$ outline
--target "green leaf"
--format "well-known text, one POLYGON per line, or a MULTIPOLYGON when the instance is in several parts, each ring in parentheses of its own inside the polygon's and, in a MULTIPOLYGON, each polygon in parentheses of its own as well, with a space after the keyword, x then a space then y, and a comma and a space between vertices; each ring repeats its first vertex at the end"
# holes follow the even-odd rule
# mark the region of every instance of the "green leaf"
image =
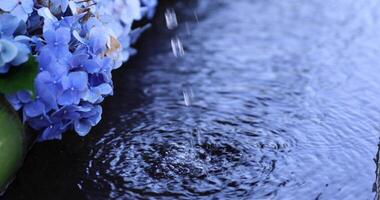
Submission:
POLYGON ((33 97, 35 92, 34 87, 34 81, 36 77, 38 70, 38 64, 33 56, 30 56, 29 60, 25 63, 17 67, 11 67, 11 69, 8 73, 1 75, 0 76, 0 93, 7 94, 13 93, 18 91, 21 90, 26 90, 30 91, 33 95, 32 94, 33 97))
POLYGON ((24 146, 23 141, 24 127, 15 111, 10 108, 6 103, 4 99, 0 96, 0 129, 1 127, 0 136, 0 195, 4 190, 11 180, 22 163, 23 159, 24 146))

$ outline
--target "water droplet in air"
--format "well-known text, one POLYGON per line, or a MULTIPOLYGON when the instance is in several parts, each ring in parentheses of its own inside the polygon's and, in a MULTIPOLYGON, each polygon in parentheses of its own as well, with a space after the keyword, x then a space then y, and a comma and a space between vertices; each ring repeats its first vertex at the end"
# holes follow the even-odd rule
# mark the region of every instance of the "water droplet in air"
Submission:
POLYGON ((167 9, 165 12, 165 17, 167 28, 171 30, 177 27, 178 25, 178 23, 175 11, 173 10, 175 9, 167 9))
POLYGON ((178 37, 174 37, 176 38, 172 38, 171 43, 173 53, 175 57, 179 57, 184 55, 185 54, 182 43, 178 37))
POLYGON ((198 24, 199 22, 199 20, 198 15, 196 11, 194 11, 193 14, 195 19, 198 24))
POLYGON ((186 106, 191 106, 192 102, 193 102, 194 94, 192 89, 190 88, 188 88, 184 90, 183 91, 184 102, 186 106))
POLYGON ((189 35, 191 35, 189 24, 186 22, 185 25, 186 29, 186 33, 189 35))

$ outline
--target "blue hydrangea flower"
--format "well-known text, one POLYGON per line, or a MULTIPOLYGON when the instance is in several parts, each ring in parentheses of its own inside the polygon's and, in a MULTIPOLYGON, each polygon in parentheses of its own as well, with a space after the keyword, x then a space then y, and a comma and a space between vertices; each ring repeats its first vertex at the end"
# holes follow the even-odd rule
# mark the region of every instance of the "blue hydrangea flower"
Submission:
POLYGON ((70 29, 66 28, 62 27, 64 28, 59 28, 56 30, 49 30, 45 31, 43 35, 45 40, 46 44, 47 45, 42 48, 42 52, 44 50, 49 51, 59 60, 68 58, 70 55, 69 47, 68 43, 70 42, 71 38, 71 36, 70 29))
POLYGON ((14 0, 0 5, 0 9, 11 14, 0 14, 0 70, 7 71, 10 66, 23 62, 33 48, 32 54, 36 56, 39 66, 39 71, 35 81, 36 97, 32 98, 29 92, 21 91, 6 97, 16 110, 22 110, 24 122, 34 129, 42 132, 38 141, 60 139, 65 131, 73 129, 81 136, 85 136, 101 119, 102 109, 100 105, 106 96, 113 95, 113 87, 111 71, 121 66, 128 58, 132 50, 130 46, 148 26, 132 30, 132 24, 135 20, 139 20, 144 16, 153 16, 156 0, 96 0, 80 1, 58 0, 41 0, 37 1, 29 0, 14 0), (25 28, 19 33, 21 19, 26 22, 25 28), (27 38, 19 36, 21 32, 26 34, 27 38))
POLYGON ((77 109, 81 116, 80 119, 74 121, 74 128, 77 133, 82 136, 84 136, 88 134, 91 128, 97 124, 98 124, 101 119, 102 110, 101 106, 97 105, 95 106, 91 104, 85 104, 77 109))
POLYGON ((0 40, 0 74, 1 72, 3 73, 7 72, 9 68, 9 65, 5 65, 7 64, 14 60, 17 56, 17 51, 18 53, 17 47, 11 42, 7 40, 1 39, 0 40))
POLYGON ((8 72, 9 68, 12 66, 17 66, 27 61, 28 60, 30 51, 27 45, 20 43, 16 41, 12 41, 4 39, 0 39, 0 73, 4 73, 8 72))
POLYGON ((15 37, 14 35, 19 26, 21 22, 15 17, 9 14, 0 14, 0 74, 8 72, 11 66, 17 66, 27 61, 29 57, 30 51, 29 47, 23 42, 28 39, 27 37, 17 36, 15 37))
POLYGON ((27 21, 29 14, 31 14, 33 11, 34 4, 33 0, 5 0, 0 3, 0 9, 4 11, 9 12, 14 16, 24 21, 25 22, 27 21))
POLYGON ((60 93, 62 89, 62 87, 60 83, 59 85, 60 77, 55 77, 51 75, 48 71, 41 71, 37 76, 35 82, 36 91, 38 95, 36 98, 40 100, 44 103, 46 113, 47 112, 51 110, 58 110, 57 97, 60 93))
POLYGON ((45 115, 47 110, 45 106, 44 101, 43 103, 39 97, 35 99, 32 98, 30 93, 26 91, 20 91, 15 94, 7 96, 8 100, 13 106, 16 109, 22 108, 23 110, 23 117, 24 121, 28 121, 29 118, 37 117, 38 116, 45 115))
POLYGON ((20 20, 16 18, 16 17, 9 14, 0 14, 0 38, 5 38, 9 39, 14 37, 13 35, 16 31, 20 23, 20 20))
POLYGON ((62 78, 62 88, 63 90, 61 95, 57 99, 59 104, 64 106, 67 105, 75 105, 79 104, 80 100, 85 96, 88 88, 88 75, 84 72, 72 72, 62 78))

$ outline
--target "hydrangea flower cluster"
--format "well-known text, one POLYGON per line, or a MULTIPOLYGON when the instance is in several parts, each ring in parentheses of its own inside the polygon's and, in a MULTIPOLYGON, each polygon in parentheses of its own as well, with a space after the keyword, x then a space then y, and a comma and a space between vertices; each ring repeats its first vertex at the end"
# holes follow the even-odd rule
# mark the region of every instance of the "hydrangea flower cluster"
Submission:
POLYGON ((40 141, 56 139, 60 139, 65 131, 73 129, 81 136, 86 135, 101 119, 102 108, 100 104, 106 96, 112 95, 113 87, 111 71, 121 66, 133 51, 130 46, 138 36, 147 26, 132 30, 132 23, 146 16, 152 18, 156 4, 156 0, 17 0, 5 1, 0 4, 0 44, 0 73, 6 73, 11 66, 17 66, 27 60, 30 53, 35 56, 39 66, 39 70, 35 82, 35 97, 29 91, 19 91, 6 97, 16 110, 21 110, 24 122, 33 128, 42 132, 39 138, 40 141))
POLYGON ((11 66, 17 66, 27 61, 29 57, 30 51, 26 41, 28 41, 29 38, 24 35, 22 35, 25 31, 21 25, 20 21, 16 18, 9 14, 2 14, 0 17, 0 75, 8 72, 11 66))

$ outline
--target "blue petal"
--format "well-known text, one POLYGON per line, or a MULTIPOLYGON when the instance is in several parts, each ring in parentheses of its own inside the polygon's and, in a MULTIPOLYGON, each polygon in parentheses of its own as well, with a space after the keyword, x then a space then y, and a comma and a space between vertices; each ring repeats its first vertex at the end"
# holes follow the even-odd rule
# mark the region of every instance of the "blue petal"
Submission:
POLYGON ((36 86, 37 94, 43 102, 47 105, 49 109, 53 109, 57 110, 58 108, 56 97, 57 95, 57 91, 52 79, 51 75, 46 71, 42 71, 44 72, 39 73, 36 78, 36 86))
POLYGON ((56 30, 56 40, 61 44, 68 44, 70 42, 71 38, 71 33, 69 28, 60 28, 56 30))
POLYGON ((99 71, 101 67, 96 61, 92 59, 93 60, 89 60, 85 61, 83 65, 84 65, 87 71, 87 72, 92 73, 94 73, 99 72, 99 71))
POLYGON ((41 70, 46 70, 46 66, 47 66, 48 64, 49 66, 52 61, 54 57, 51 53, 52 52, 44 49, 43 48, 40 52, 40 53, 37 58, 37 60, 39 64, 41 70))
POLYGON ((90 131, 92 127, 90 122, 87 120, 77 120, 76 122, 75 120, 74 126, 75 130, 78 134, 78 135, 82 136, 86 136, 90 131))
MULTIPOLYGON (((46 42, 54 45, 57 41, 56 39, 56 35, 54 30, 48 30, 44 32, 43 35, 46 42)), ((58 43, 57 44, 58 46, 58 43)))
MULTIPOLYGON (((0 65, 0 74, 3 73, 7 73, 9 71, 10 65, 8 64, 6 64, 2 66, 0 65)), ((1 56, 0 58, 0 62, 1 64, 1 56)))
POLYGON ((50 64, 46 66, 47 68, 46 70, 51 74, 54 80, 59 80, 60 78, 68 73, 68 71, 65 65, 61 64, 57 62, 51 62, 50 64))
POLYGON ((69 60, 69 64, 71 69, 82 67, 83 62, 87 61, 87 60, 89 56, 87 54, 79 53, 74 53, 69 60))
POLYGON ((63 17, 64 18, 60 20, 59 23, 61 27, 73 27, 76 22, 77 22, 87 14, 88 13, 79 13, 81 14, 77 14, 73 16, 69 16, 63 17))
POLYGON ((32 118, 28 119, 28 125, 32 127, 33 129, 37 130, 41 130, 41 129, 46 127, 50 125, 51 124, 51 120, 45 116, 42 115, 34 118, 32 118))
POLYGON ((60 6, 62 12, 65 12, 68 6, 68 0, 51 0, 51 2, 57 6, 60 6))
POLYGON ((16 42, 15 45, 17 46, 18 52, 17 56, 15 57, 11 63, 12 65, 16 66, 21 64, 27 61, 28 61, 29 57, 30 50, 27 45, 26 45, 22 43, 16 42))
POLYGON ((26 117, 36 117, 43 114, 45 109, 45 108, 44 104, 40 101, 37 100, 37 101, 30 103, 26 104, 24 107, 24 113, 26 117))
POLYGON ((54 140, 58 140, 62 139, 62 134, 64 131, 61 124, 54 124, 56 125, 51 125, 46 128, 43 133, 39 136, 38 141, 43 141, 54 140))
POLYGON ((108 95, 112 94, 113 90, 112 86, 110 84, 106 83, 102 84, 98 86, 93 88, 95 92, 96 91, 98 94, 103 95, 108 95))
POLYGON ((0 9, 5 10, 3 11, 9 12, 13 10, 18 4, 18 1, 14 0, 4 0, 6 1, 2 1, 0 5, 0 9))
POLYGON ((89 44, 92 48, 93 53, 98 54, 104 51, 109 38, 108 34, 106 34, 107 32, 108 31, 103 28, 99 27, 95 27, 90 30, 89 37, 90 39, 89 44), (103 33, 104 34, 99 34, 99 33, 103 33))
POLYGON ((11 104, 13 108, 17 111, 22 107, 22 105, 19 99, 18 99, 16 94, 12 94, 10 95, 6 95, 6 97, 7 101, 11 104))
POLYGON ((84 72, 73 72, 69 74, 69 78, 71 82, 71 85, 76 89, 80 91, 83 91, 88 88, 88 75, 84 72))
MULTIPOLYGON (((58 97, 58 103, 61 105, 70 105, 74 103, 76 98, 76 93, 72 91, 70 89, 65 91, 58 97)), ((77 101, 77 105, 79 102, 80 101, 77 101)))
POLYGON ((29 14, 33 12, 33 8, 34 4, 33 0, 22 0, 21 3, 21 5, 25 12, 29 14))
POLYGON ((18 27, 20 20, 17 18, 9 14, 1 14, 0 17, 0 37, 11 37, 14 33, 18 27))
POLYGON ((72 121, 80 119, 80 114, 77 112, 76 107, 77 106, 68 105, 70 106, 65 106, 61 108, 61 109, 54 113, 53 113, 52 117, 56 118, 60 120, 65 119, 72 121))
POLYGON ((21 5, 18 5, 9 13, 17 17, 25 22, 27 21, 28 17, 28 12, 27 14, 21 5))
POLYGON ((11 42, 6 40, 0 39, 0 56, 2 61, 6 63, 10 62, 11 61, 15 58, 16 58, 18 50, 14 43, 11 42))
POLYGON ((69 89, 67 90, 66 90, 59 96, 57 100, 58 104, 65 106, 66 105, 75 105, 79 104, 81 97, 80 93, 79 92, 74 90, 69 89))
POLYGON ((56 48, 52 48, 53 52, 55 55, 57 59, 57 61, 61 62, 62 63, 67 63, 71 55, 71 52, 69 50, 69 46, 66 44, 62 44, 59 46, 54 47, 56 48))
POLYGON ((93 126, 94 126, 100 122, 102 113, 102 108, 101 106, 97 106, 93 109, 94 115, 92 115, 92 116, 88 118, 91 122, 93 126))
POLYGON ((37 10, 38 14, 39 15, 44 18, 44 20, 43 31, 45 32, 49 30, 54 30, 55 23, 58 22, 57 18, 52 14, 48 8, 44 7, 37 10))
POLYGON ((32 101, 31 94, 29 92, 22 90, 24 91, 21 91, 17 92, 17 98, 24 104, 28 103, 32 101))

